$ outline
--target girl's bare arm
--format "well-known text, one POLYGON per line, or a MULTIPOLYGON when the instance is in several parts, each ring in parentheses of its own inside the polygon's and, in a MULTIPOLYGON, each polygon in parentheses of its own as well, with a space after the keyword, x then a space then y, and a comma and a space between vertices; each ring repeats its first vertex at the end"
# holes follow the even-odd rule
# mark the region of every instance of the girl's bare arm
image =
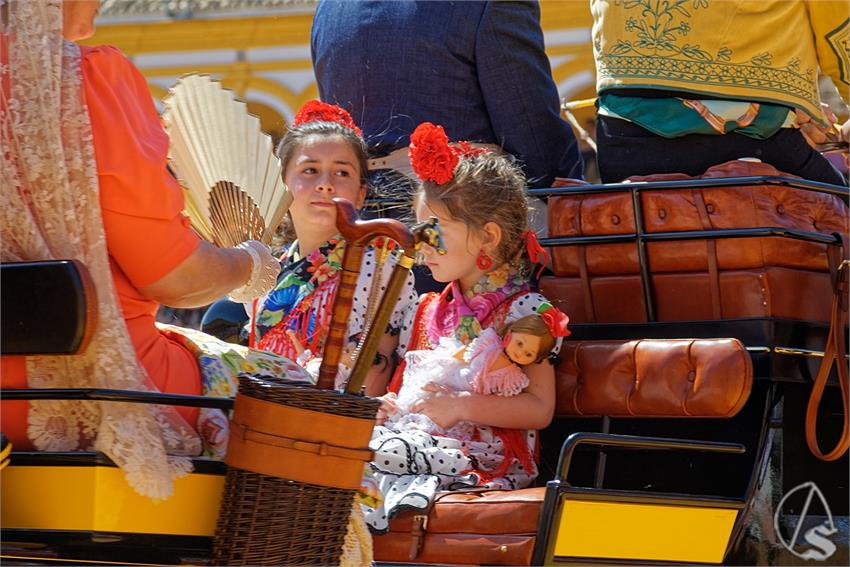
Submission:
POLYGON ((414 404, 413 411, 426 414, 436 423, 444 428, 448 428, 461 421, 467 421, 479 424, 505 428, 524 429, 542 429, 549 425, 554 413, 555 401, 554 368, 548 361, 523 367, 529 378, 529 386, 521 393, 515 396, 482 395, 465 392, 453 392, 435 384, 426 385, 425 389, 431 392, 431 396, 414 404))

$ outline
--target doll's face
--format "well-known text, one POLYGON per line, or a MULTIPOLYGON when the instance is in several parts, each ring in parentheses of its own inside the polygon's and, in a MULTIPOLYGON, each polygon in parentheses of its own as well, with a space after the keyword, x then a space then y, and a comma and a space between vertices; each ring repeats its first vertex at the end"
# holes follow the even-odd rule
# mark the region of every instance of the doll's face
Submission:
POLYGON ((505 348, 506 355, 514 362, 519 365, 528 365, 534 363, 538 356, 541 344, 541 337, 521 332, 511 332, 505 348))

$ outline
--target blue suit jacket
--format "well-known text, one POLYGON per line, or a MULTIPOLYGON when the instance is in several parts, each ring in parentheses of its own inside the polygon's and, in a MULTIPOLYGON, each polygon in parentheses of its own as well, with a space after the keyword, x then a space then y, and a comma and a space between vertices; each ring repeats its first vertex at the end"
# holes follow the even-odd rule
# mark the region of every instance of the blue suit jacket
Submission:
POLYGON ((498 144, 521 161, 531 186, 547 186, 555 176, 582 177, 582 162, 573 130, 560 118, 559 99, 545 52, 537 2, 441 1, 398 0, 390 1, 321 0, 314 15, 311 42, 313 61, 321 99, 349 109, 375 155, 383 155, 408 144, 411 131, 421 122, 429 121, 444 126, 450 139, 498 144))

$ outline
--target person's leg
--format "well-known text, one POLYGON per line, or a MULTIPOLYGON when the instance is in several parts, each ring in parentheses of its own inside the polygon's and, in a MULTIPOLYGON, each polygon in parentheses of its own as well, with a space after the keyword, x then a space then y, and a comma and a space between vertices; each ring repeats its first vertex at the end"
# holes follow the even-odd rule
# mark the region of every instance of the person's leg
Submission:
POLYGON ((762 141, 764 152, 760 159, 772 165, 782 172, 798 176, 810 180, 840 185, 847 185, 846 181, 839 171, 823 156, 809 145, 803 136, 798 130, 791 128, 782 128, 779 132, 767 140, 762 141))
POLYGON ((728 140, 723 140, 720 136, 690 135, 672 139, 661 137, 635 124, 624 120, 600 116, 597 121, 598 166, 603 184, 619 182, 631 176, 641 176, 665 173, 681 173, 693 176, 701 175, 710 166, 741 157, 747 157, 747 153, 742 153, 738 147, 729 147, 728 140))
POLYGON ((812 180, 842 185, 846 183, 839 172, 822 156, 810 147, 801 134, 796 129, 784 128, 767 140, 760 140, 737 134, 717 135, 706 135, 694 134, 672 139, 660 137, 637 125, 627 121, 600 116, 597 125, 598 160, 602 181, 606 183, 618 182, 632 175, 649 175, 661 173, 681 173, 698 176, 714 165, 741 158, 756 158, 775 167, 782 172, 812 180))

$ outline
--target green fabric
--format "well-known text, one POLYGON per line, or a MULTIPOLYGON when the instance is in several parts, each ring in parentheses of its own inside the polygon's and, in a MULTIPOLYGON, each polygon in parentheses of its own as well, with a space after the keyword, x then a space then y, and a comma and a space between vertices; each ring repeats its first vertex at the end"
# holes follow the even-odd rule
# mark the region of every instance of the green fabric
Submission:
MULTIPOLYGON (((674 138, 692 134, 721 135, 695 110, 685 105, 681 99, 673 97, 659 98, 629 97, 603 93, 598 100, 600 114, 630 121, 660 136, 667 138, 674 138)), ((749 102, 739 101, 701 100, 713 113, 725 119, 724 134, 735 133, 758 139, 766 139, 774 135, 778 130, 789 122, 790 107, 762 102, 755 119, 748 126, 740 127, 735 119, 746 111, 749 102)))

